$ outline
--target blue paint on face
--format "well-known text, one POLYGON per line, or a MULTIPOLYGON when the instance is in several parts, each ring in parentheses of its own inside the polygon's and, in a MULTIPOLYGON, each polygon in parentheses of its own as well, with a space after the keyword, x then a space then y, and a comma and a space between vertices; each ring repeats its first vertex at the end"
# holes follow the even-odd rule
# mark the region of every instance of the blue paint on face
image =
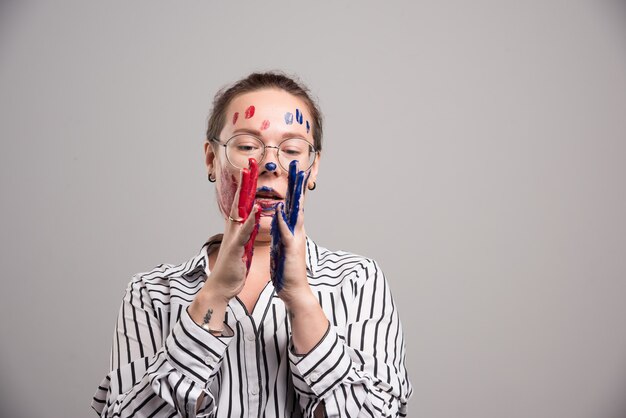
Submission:
POLYGON ((306 132, 309 133, 310 131, 310 125, 308 119, 306 122, 306 132))
POLYGON ((304 123, 303 122, 303 117, 302 112, 298 109, 296 109, 296 121, 300 124, 304 123))
POLYGON ((280 209, 275 211, 272 221, 270 235, 271 233, 271 256, 270 267, 272 282, 277 292, 280 292, 284 286, 284 266, 285 262, 284 247, 278 223, 278 212, 293 235, 298 218, 300 206, 300 201, 305 180, 305 175, 308 178, 304 171, 298 171, 298 161, 292 161, 289 167, 288 186, 285 204, 280 203, 280 209))
POLYGON ((275 171, 277 167, 275 163, 273 162, 268 162, 265 164, 265 168, 269 171, 275 171))
POLYGON ((293 122, 293 114, 291 112, 287 112, 284 117, 285 121, 285 122, 287 125, 291 125, 293 122))

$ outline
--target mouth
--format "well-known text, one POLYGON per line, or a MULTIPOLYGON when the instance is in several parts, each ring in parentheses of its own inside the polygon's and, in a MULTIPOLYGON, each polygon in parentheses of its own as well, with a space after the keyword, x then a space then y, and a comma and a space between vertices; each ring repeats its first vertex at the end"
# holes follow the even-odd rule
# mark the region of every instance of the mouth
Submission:
POLYGON ((256 201, 261 207, 263 212, 273 212, 278 204, 283 201, 283 196, 272 188, 267 186, 263 186, 258 188, 255 196, 256 197, 256 201))

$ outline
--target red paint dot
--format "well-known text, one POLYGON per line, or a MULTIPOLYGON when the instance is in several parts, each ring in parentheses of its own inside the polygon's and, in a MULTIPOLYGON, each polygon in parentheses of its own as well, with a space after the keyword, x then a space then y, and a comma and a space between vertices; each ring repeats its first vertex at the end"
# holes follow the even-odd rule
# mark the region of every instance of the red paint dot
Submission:
POLYGON ((270 124, 269 120, 264 120, 261 125, 260 130, 265 130, 269 128, 270 124))
POLYGON ((254 116, 255 111, 255 107, 251 105, 245 111, 245 118, 248 119, 254 116))
POLYGON ((239 112, 235 112, 233 116, 232 122, 233 126, 237 121, 239 114, 239 112))

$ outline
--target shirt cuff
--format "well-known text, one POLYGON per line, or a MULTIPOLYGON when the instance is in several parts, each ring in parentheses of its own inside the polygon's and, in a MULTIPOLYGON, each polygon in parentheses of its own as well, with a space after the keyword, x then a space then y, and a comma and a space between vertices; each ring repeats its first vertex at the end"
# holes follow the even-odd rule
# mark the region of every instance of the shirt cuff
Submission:
POLYGON ((345 349, 343 341, 337 335, 333 327, 330 324, 328 331, 322 339, 310 352, 303 356, 296 354, 290 349, 289 352, 290 364, 292 373, 295 377, 294 382, 295 389, 302 394, 310 396, 311 392, 318 398, 324 397, 327 392, 332 390, 343 381, 350 371, 353 363, 345 349))
POLYGON ((232 337, 216 337, 195 323, 190 317, 186 309, 184 309, 179 320, 174 326, 165 343, 165 351, 168 359, 173 367, 190 379, 204 386, 219 369, 225 352, 232 337))

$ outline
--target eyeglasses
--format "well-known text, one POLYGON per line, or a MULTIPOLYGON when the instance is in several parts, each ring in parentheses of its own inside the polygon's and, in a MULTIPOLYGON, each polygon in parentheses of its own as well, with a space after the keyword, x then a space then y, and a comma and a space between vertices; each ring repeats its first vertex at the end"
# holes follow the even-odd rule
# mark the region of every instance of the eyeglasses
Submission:
POLYGON ((254 158, 259 164, 263 161, 267 148, 272 148, 277 150, 277 159, 279 164, 285 171, 289 171, 289 166, 292 161, 297 160, 299 169, 305 171, 311 168, 315 160, 317 152, 312 144, 301 138, 289 138, 284 140, 276 146, 271 146, 265 145, 263 141, 255 135, 249 134, 237 134, 232 137, 225 143, 221 143, 218 138, 212 138, 216 143, 224 147, 227 160, 232 165, 237 168, 248 168, 249 164, 249 158, 254 158))

